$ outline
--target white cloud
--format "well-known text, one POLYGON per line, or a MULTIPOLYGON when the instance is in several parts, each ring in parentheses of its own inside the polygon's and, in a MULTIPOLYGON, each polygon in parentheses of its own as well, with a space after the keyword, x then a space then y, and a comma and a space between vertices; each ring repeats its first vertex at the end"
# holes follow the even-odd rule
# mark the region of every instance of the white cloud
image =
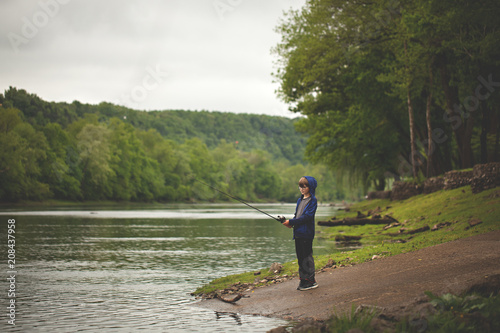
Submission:
POLYGON ((98 103, 103 101, 128 103, 122 96, 135 92, 137 98, 126 106, 149 110, 179 109, 225 111, 293 116, 275 94, 276 84, 272 83, 272 57, 269 50, 280 40, 274 29, 284 10, 301 7, 306 0, 253 1, 247 0, 179 0, 165 1, 105 0, 57 0, 21 1, 7 0, 0 2, 0 28, 3 36, 0 46, 1 64, 0 91, 12 86, 34 93, 47 100, 89 103, 98 103), (147 79, 148 69, 158 68, 167 73, 160 82, 147 79), (22 37, 22 41, 13 46, 12 34, 22 37), (227 7, 216 7, 222 3, 227 7))

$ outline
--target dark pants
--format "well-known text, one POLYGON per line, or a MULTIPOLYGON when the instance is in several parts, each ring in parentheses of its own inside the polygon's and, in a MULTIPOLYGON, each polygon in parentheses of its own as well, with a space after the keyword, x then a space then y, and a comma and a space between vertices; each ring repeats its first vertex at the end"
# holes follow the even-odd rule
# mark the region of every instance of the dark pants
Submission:
POLYGON ((313 239, 307 239, 295 238, 295 245, 299 268, 299 276, 301 280, 307 280, 311 282, 315 282, 315 267, 313 255, 313 250, 312 246, 313 242, 313 239))

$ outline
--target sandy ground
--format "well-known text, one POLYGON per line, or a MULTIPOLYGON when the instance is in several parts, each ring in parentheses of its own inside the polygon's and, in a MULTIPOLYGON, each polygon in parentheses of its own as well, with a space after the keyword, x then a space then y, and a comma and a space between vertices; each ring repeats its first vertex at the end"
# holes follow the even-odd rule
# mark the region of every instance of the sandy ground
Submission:
POLYGON ((297 320, 310 318, 324 321, 334 312, 350 311, 352 304, 377 306, 385 308, 394 308, 408 305, 423 297, 426 290, 439 295, 448 292, 458 294, 473 285, 484 282, 493 277, 500 275, 500 230, 442 244, 405 254, 383 258, 350 267, 331 269, 316 275, 319 288, 307 291, 296 291, 299 279, 293 279, 279 284, 257 289, 253 292, 246 292, 247 298, 242 298, 236 304, 225 303, 217 299, 198 301, 197 306, 221 312, 269 316, 297 320))

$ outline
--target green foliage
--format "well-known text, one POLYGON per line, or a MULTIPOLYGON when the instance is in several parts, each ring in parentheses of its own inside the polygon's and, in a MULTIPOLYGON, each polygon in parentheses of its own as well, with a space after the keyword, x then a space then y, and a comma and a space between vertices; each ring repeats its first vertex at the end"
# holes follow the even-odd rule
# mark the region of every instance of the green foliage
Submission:
POLYGON ((63 103, 48 103, 22 90, 10 88, 0 100, 5 107, 0 107, 0 201, 8 201, 53 199, 66 200, 168 201, 226 201, 231 199, 196 181, 198 179, 246 200, 273 201, 296 201, 298 194, 296 182, 305 174, 315 175, 326 186, 322 188, 320 199, 331 201, 343 198, 345 193, 337 188, 335 178, 326 167, 305 165, 300 161, 304 150, 303 138, 294 130, 294 120, 275 117, 202 112, 171 111, 144 113, 105 103, 94 106, 74 102, 70 105, 63 103))
MULTIPOLYGON (((461 296, 457 296, 449 293, 441 296, 437 296, 427 291, 426 295, 430 298, 430 302, 437 311, 426 319, 426 332, 448 332, 452 333, 481 332, 498 332, 500 329, 500 297, 498 295, 488 295, 468 294, 461 296)), ((405 321, 398 324, 399 328, 408 327, 409 329, 404 331, 411 333, 418 331, 405 321)))
POLYGON ((371 325, 373 318, 377 316, 377 312, 372 308, 357 308, 353 303, 350 313, 342 313, 333 315, 330 319, 326 322, 327 332, 334 333, 342 333, 350 331, 352 329, 356 329, 360 330, 365 333, 371 333, 376 331, 371 325))
POLYGON ((498 124, 500 96, 499 89, 491 86, 486 95, 485 78, 498 82, 496 74, 500 72, 499 23, 500 6, 496 0, 485 0, 474 2, 447 0, 415 1, 395 1, 379 0, 363 3, 355 1, 327 0, 308 0, 301 10, 290 10, 276 29, 281 36, 281 42, 272 50, 278 57, 275 76, 280 84, 278 95, 290 105, 290 109, 306 116, 297 123, 298 130, 308 135, 306 155, 311 161, 322 162, 362 183, 366 190, 370 186, 383 190, 387 179, 405 177, 412 168, 406 169, 415 156, 416 173, 421 172, 428 177, 456 168, 472 167, 477 162, 485 163, 499 160, 500 149, 498 139, 500 128, 498 124), (410 128, 409 108, 410 104, 413 109, 410 128), (415 144, 409 144, 413 136, 415 144))
POLYGON ((26 199, 38 200, 50 196, 50 191, 48 185, 37 180, 41 173, 41 165, 47 157, 46 153, 47 145, 46 139, 42 133, 38 132, 29 124, 22 121, 19 110, 10 108, 4 109, 0 113, 0 122, 1 126, 0 137, 0 197, 7 198, 11 200, 26 199))

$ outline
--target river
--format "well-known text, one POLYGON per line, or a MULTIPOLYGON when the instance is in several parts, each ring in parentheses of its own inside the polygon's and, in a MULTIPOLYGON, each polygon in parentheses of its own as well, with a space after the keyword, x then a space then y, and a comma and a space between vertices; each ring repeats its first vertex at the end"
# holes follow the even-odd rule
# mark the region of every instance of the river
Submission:
MULTIPOLYGON (((172 205, 123 208, 68 207, 32 210, 0 210, 3 265, 0 302, 1 315, 0 330, 16 332, 64 332, 87 331, 126 332, 139 330, 169 332, 265 332, 270 329, 288 323, 280 319, 241 315, 233 313, 217 313, 192 306, 197 301, 189 294, 200 286, 218 277, 268 267, 274 262, 294 261, 295 255, 291 231, 264 215, 245 206, 236 204, 208 204, 204 205, 172 205), (6 265, 9 254, 16 264, 10 267, 6 265), (9 323, 9 313, 15 316, 14 326, 9 323), (9 228, 16 231, 11 232, 11 244, 7 238, 9 228)), ((273 215, 291 216, 294 204, 261 204, 256 206, 273 215)), ((316 239, 314 247, 315 255, 330 252, 334 247, 333 243, 316 239)), ((334 207, 318 206, 317 219, 334 215, 334 207)))

